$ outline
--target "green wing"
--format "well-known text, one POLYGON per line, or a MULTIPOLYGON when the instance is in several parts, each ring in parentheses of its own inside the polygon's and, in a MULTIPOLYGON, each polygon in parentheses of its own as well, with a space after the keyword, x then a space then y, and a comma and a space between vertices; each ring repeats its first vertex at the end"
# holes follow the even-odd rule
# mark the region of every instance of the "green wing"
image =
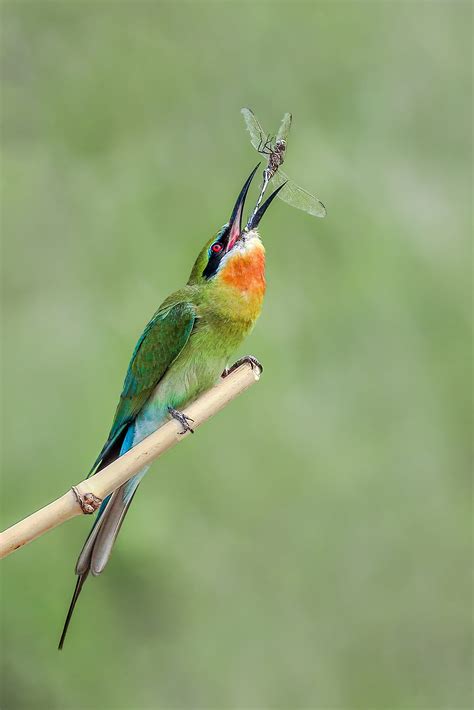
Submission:
POLYGON ((177 358, 189 339, 196 319, 196 314, 192 303, 183 302, 168 306, 162 306, 147 325, 136 346, 131 359, 109 436, 92 469, 91 474, 100 464, 105 465, 104 461, 114 448, 114 454, 116 445, 122 441, 128 425, 133 421, 173 361, 177 358))

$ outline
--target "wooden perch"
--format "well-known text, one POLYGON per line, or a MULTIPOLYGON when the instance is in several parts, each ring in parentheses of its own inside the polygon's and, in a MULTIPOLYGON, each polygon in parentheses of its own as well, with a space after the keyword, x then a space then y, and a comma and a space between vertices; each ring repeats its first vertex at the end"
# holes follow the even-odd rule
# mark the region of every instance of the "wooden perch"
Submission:
MULTIPOLYGON (((176 420, 171 420, 115 461, 94 475, 82 481, 62 496, 9 528, 0 535, 0 558, 4 557, 43 534, 75 516, 94 512, 105 497, 162 454, 177 443, 188 436, 189 432, 181 434, 181 426, 176 420)), ((193 420, 194 430, 222 409, 231 401, 259 379, 261 372, 257 366, 246 361, 232 371, 215 386, 203 394, 194 402, 184 409, 184 413, 193 420)))

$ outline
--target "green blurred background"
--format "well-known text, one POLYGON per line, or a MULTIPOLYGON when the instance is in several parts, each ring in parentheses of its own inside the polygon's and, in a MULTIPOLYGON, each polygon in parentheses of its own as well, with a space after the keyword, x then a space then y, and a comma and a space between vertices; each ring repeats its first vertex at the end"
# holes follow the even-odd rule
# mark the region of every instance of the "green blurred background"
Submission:
POLYGON ((470 708, 470 384, 468 327, 470 318, 471 62, 472 8, 464 2, 181 3, 183 2, 2 2, 2 210, 4 313, 3 522, 8 525, 63 492, 85 475, 107 434, 131 351, 143 326, 166 294, 184 283, 200 246, 227 218, 238 190, 256 161, 238 109, 249 104, 272 131, 286 110, 294 112, 294 122, 287 162, 288 173, 326 202, 329 217, 318 221, 277 201, 261 227, 268 255, 268 291, 263 315, 244 349, 260 357, 266 368, 260 384, 153 466, 131 510, 109 567, 101 578, 87 583, 62 654, 55 650, 74 582, 73 566, 91 520, 75 520, 7 559, 3 565, 3 708, 137 708, 470 708))

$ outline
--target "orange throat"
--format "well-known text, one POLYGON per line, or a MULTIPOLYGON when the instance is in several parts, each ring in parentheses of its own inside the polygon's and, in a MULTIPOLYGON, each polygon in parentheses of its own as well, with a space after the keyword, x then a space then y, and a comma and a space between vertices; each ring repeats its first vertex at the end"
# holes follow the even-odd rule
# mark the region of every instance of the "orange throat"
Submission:
POLYGON ((266 287, 265 278, 265 250, 260 240, 244 251, 236 251, 222 269, 220 275, 221 283, 235 291, 239 292, 242 298, 241 300, 247 304, 249 318, 252 319, 259 314, 266 287))

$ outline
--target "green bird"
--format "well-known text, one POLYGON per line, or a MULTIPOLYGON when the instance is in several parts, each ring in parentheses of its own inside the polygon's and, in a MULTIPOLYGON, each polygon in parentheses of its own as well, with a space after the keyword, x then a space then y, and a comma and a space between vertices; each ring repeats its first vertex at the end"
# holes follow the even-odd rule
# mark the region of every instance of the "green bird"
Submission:
MULTIPOLYGON (((204 391, 214 385, 226 368, 230 357, 253 327, 260 313, 265 290, 265 251, 257 229, 262 216, 283 185, 273 192, 252 216, 242 230, 242 214, 248 190, 257 169, 258 164, 245 183, 237 199, 229 221, 205 244, 195 262, 186 286, 170 295, 161 305, 145 328, 133 352, 109 436, 94 464, 89 475, 100 470, 134 446, 172 417, 180 421, 184 431, 191 430, 190 421, 180 410, 204 391)), ((112 548, 132 499, 148 466, 102 501, 97 518, 78 558, 75 570, 78 577, 59 643, 62 648, 75 605, 89 572, 96 577, 103 571, 110 557, 112 548)))

